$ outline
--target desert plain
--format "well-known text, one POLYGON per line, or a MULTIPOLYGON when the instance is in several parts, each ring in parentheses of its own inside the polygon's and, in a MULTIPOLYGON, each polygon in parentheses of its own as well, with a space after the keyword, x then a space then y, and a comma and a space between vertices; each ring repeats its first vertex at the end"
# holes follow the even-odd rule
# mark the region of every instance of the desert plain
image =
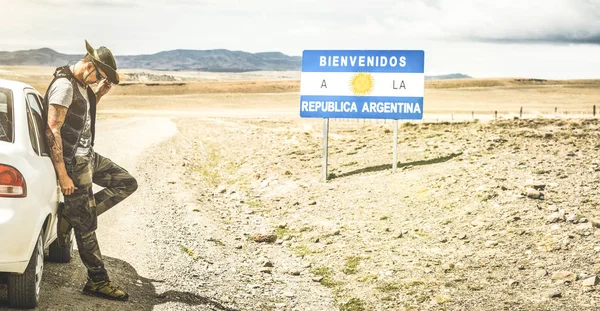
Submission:
MULTIPOLYGON (((299 72, 202 73, 125 70, 123 83, 115 86, 100 103, 96 150, 135 174, 140 187, 136 193, 100 218, 97 233, 109 273, 116 284, 129 291, 132 299, 125 303, 100 300, 79 294, 86 272, 76 253, 71 264, 46 264, 39 310, 411 310, 596 310, 600 302, 599 282, 600 270, 600 120, 593 107, 600 105, 600 80, 547 80, 524 78, 437 80, 426 82, 423 120, 398 122, 398 160, 396 172, 392 170, 393 130, 397 123, 387 120, 330 119, 328 138, 328 181, 321 179, 323 144, 322 120, 299 118, 299 72)), ((54 68, 0 66, 0 78, 25 81, 44 94, 54 68)), ((4 288, 0 287, 0 309, 6 305, 4 288)))

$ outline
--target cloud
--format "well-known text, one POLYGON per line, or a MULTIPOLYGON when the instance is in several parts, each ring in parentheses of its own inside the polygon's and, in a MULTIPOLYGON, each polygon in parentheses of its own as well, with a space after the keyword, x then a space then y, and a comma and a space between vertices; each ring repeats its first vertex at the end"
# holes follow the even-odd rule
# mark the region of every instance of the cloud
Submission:
POLYGON ((69 0, 30 0, 30 1, 39 5, 50 6, 59 7, 57 6, 68 7, 76 6, 80 7, 85 6, 96 8, 107 8, 109 9, 117 7, 135 7, 139 5, 139 1, 131 1, 109 0, 80 0, 76 2, 69 0))
POLYGON ((444 14, 452 18, 442 18, 443 30, 456 34, 455 38, 463 38, 467 40, 503 43, 551 43, 562 44, 566 43, 579 44, 600 44, 600 2, 588 0, 543 0, 491 2, 475 0, 450 8, 448 3, 444 3, 444 14))
POLYGON ((600 45, 600 34, 596 34, 587 36, 570 35, 566 34, 547 34, 549 35, 534 37, 520 37, 491 38, 474 38, 474 39, 485 42, 498 43, 542 43, 565 44, 593 44, 600 45))

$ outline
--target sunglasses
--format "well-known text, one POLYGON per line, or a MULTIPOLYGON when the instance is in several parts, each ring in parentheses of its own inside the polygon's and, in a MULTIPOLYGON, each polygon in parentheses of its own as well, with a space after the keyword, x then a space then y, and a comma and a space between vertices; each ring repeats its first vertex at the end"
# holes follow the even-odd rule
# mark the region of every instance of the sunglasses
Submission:
POLYGON ((97 67, 94 64, 94 66, 96 73, 96 78, 98 82, 99 82, 104 79, 108 79, 106 78, 100 74, 100 73, 97 67))

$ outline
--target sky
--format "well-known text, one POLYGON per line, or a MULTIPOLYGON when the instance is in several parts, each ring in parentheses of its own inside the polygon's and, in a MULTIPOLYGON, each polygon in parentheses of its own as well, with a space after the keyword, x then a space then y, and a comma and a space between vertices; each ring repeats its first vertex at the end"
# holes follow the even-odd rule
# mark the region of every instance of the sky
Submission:
POLYGON ((555 79, 600 78, 600 0, 328 0, 254 0, 250 1, 234 0, 76 0, 0 0, 0 51, 14 51, 47 47, 66 54, 84 54, 84 38, 94 46, 107 46, 117 55, 151 54, 172 49, 224 49, 257 52, 279 51, 289 55, 301 56, 303 50, 363 49, 368 50, 425 50, 425 70, 427 75, 462 73, 477 77, 521 77, 555 79))

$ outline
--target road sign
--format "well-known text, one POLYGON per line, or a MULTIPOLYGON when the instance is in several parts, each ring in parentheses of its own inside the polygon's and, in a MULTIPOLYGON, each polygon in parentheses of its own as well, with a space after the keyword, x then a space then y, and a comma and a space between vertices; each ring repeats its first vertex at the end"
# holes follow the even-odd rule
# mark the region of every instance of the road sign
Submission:
POLYGON ((300 99, 300 116, 310 118, 363 118, 386 119, 423 119, 424 73, 424 52, 420 50, 304 50, 302 60, 302 65, 300 99))

